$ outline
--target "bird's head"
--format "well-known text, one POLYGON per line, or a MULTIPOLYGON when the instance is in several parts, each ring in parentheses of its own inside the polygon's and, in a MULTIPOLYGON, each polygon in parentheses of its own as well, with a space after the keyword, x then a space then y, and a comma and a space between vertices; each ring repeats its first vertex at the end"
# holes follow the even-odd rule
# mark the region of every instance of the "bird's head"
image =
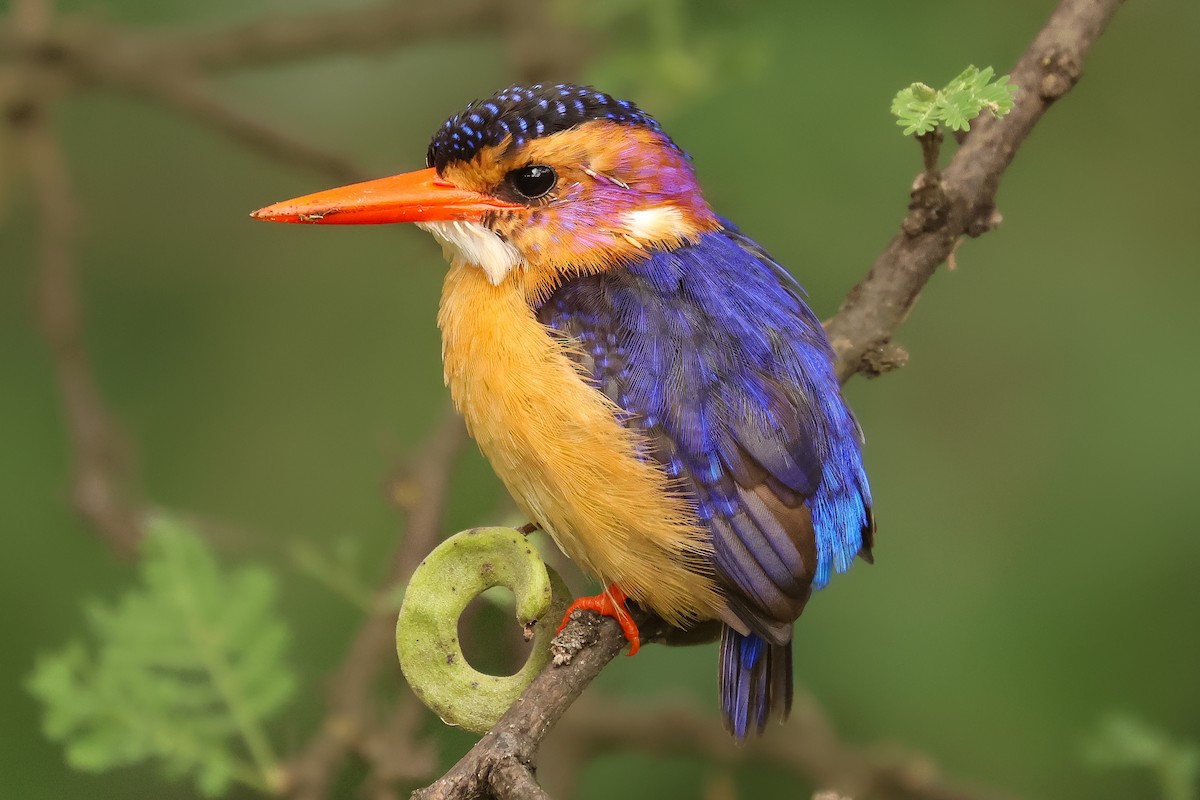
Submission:
POLYGON ((415 222, 441 239, 452 261, 479 266, 494 285, 518 273, 533 294, 543 295, 567 277, 605 270, 636 261, 655 249, 671 249, 721 225, 703 198, 687 155, 661 130, 657 122, 635 105, 583 86, 539 85, 507 88, 448 119, 436 132, 427 152, 427 169, 338 188, 279 203, 254 212, 254 218, 283 222, 348 224, 415 222))

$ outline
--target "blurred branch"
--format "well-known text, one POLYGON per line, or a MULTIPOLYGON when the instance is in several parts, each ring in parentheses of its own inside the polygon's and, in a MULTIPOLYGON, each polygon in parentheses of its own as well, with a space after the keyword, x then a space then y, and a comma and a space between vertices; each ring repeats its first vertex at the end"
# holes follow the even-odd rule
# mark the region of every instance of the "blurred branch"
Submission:
POLYGON ((106 65, 102 58, 93 58, 94 74, 108 78, 116 88, 151 101, 155 101, 268 157, 290 165, 303 167, 327 174, 333 181, 345 183, 365 180, 369 175, 343 157, 295 137, 284 129, 238 107, 231 101, 214 92, 200 76, 179 71, 155 71, 126 73, 112 65, 106 65))
POLYGON ((41 68, 58 68, 70 73, 73 53, 103 48, 132 66, 213 71, 269 65, 325 55, 392 49, 444 37, 460 38, 500 30, 503 6, 495 0, 444 0, 436 4, 387 1, 331 11, 264 15, 253 20, 197 32, 193 29, 132 32, 79 14, 40 29, 38 38, 30 38, 19 32, 15 14, 0 20, 0 58, 37 62, 41 68))
MULTIPOLYGON (((853 288, 838 313, 825 325, 838 359, 838 373, 843 382, 859 372, 877 376, 881 371, 874 355, 891 346, 890 338, 910 312, 921 290, 941 264, 951 257, 962 236, 977 237, 997 226, 1000 220, 994 201, 1002 177, 1020 147, 1047 109, 1073 87, 1082 74, 1084 58, 1121 4, 1121 0, 1064 0, 1011 71, 1011 83, 1019 89, 1013 110, 1002 119, 980 117, 941 175, 942 192, 914 194, 909 214, 900 230, 862 281, 853 288)), ((884 371, 896 366, 893 360, 884 359, 884 371)))
MULTIPOLYGON (((78 210, 63 152, 48 118, 50 109, 40 96, 39 75, 18 65, 9 68, 0 83, 5 89, 0 103, 19 156, 29 175, 39 217, 37 302, 40 327, 49 347, 65 419, 71 456, 71 496, 75 508, 116 552, 127 556, 133 553, 143 534, 143 513, 130 498, 132 482, 131 447, 115 423, 102 398, 84 346, 82 314, 79 300, 76 249, 78 210)), ((10 26, 14 36, 35 40, 50 26, 53 11, 50 3, 24 0, 13 5, 10 26)))
POLYGON ((436 769, 437 755, 429 746, 417 743, 417 730, 423 718, 411 693, 403 692, 387 724, 379 726, 372 691, 385 663, 395 664, 394 594, 438 540, 453 467, 467 437, 459 416, 448 410, 428 439, 403 470, 402 488, 391 487, 391 496, 405 498, 406 523, 404 534, 393 556, 387 576, 377 594, 376 611, 364 621, 347 650, 340 667, 328 678, 327 715, 316 735, 287 765, 287 796, 296 800, 317 800, 328 796, 331 784, 352 749, 357 749, 371 762, 387 773, 388 781, 375 780, 381 784, 425 779, 436 769))
POLYGON ((170 33, 158 36, 148 51, 152 58, 184 64, 194 69, 219 70, 258 66, 345 52, 357 54, 372 50, 389 50, 413 44, 426 44, 439 38, 460 39, 495 31, 501 27, 503 6, 493 0, 444 0, 434 3, 386 1, 373 4, 314 13, 266 15, 252 21, 201 32, 170 33))
POLYGON ((41 328, 50 348, 71 449, 72 471, 71 495, 75 508, 120 555, 132 555, 143 534, 143 513, 130 498, 132 480, 131 445, 121 433, 101 397, 84 345, 75 258, 75 241, 77 210, 59 140, 38 116, 42 111, 35 106, 31 117, 19 125, 17 139, 37 197, 40 219, 38 302, 41 328))
POLYGON ((961 790, 947 785, 938 777, 935 767, 925 756, 854 747, 842 741, 812 697, 798 697, 791 717, 780 733, 736 744, 716 720, 683 705, 647 709, 607 698, 601 700, 582 698, 546 746, 542 782, 556 788, 558 797, 574 795, 573 779, 579 774, 581 762, 602 753, 626 751, 664 756, 697 755, 709 763, 730 766, 752 763, 769 764, 790 772, 807 783, 849 797, 888 800, 1001 800, 1005 795, 961 790))
MULTIPOLYGON (((900 232, 826 326, 838 357, 838 373, 843 382, 864 369, 873 350, 892 366, 903 361, 903 352, 890 345, 890 337, 912 309, 920 290, 964 235, 977 236, 995 226, 994 198, 1001 178, 1020 146, 1050 105, 1069 91, 1081 75, 1084 58, 1120 5, 1122 0, 1063 0, 1010 74, 1020 90, 1013 111, 1002 119, 980 119, 944 172, 945 198, 941 214, 929 214, 929 209, 913 208, 900 232), (937 221, 914 230, 912 219, 937 221)), ((532 779, 537 750, 547 732, 625 643, 616 622, 596 619, 590 614, 578 614, 559 639, 585 638, 595 640, 564 667, 547 667, 503 718, 442 778, 413 796, 419 800, 486 797, 517 798, 532 779)), ((936 783, 919 784, 892 777, 893 786, 877 783, 887 775, 859 760, 854 769, 868 770, 857 777, 868 786, 896 789, 890 796, 930 800, 967 800, 981 795, 953 792, 936 783)), ((831 775, 812 739, 799 738, 785 756, 812 778, 831 775)), ((690 718, 686 725, 670 724, 663 738, 692 735, 693 744, 708 746, 690 718)), ((771 737, 751 747, 761 751, 782 746, 771 737)), ((637 724, 623 725, 623 736, 637 736, 637 724)))

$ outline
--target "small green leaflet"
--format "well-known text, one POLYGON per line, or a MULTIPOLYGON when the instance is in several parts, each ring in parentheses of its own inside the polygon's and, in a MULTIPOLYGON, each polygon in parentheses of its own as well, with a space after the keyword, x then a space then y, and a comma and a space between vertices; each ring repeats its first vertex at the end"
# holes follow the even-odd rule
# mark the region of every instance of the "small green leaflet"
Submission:
POLYGON ((891 111, 906 135, 921 135, 931 132, 940 124, 957 131, 970 130, 970 122, 985 110, 999 119, 1012 110, 1017 87, 1009 84, 1007 74, 993 81, 994 70, 990 67, 980 70, 971 65, 940 91, 922 83, 915 83, 897 93, 892 102, 891 111))

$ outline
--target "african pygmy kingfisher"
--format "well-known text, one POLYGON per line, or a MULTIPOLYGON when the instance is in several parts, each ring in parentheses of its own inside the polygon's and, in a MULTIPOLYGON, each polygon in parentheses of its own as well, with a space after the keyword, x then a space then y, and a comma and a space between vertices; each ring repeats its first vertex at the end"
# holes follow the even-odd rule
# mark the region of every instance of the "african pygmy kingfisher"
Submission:
POLYGON ((686 153, 639 107, 584 86, 540 85, 509 87, 451 117, 434 134, 423 170, 308 195, 259 210, 252 216, 272 221, 332 224, 415 222, 439 239, 450 262, 438 314, 446 381, 470 432, 523 511, 609 590, 578 602, 617 617, 636 651, 638 634, 624 606, 627 597, 682 628, 704 620, 721 620, 720 697, 726 726, 739 740, 789 710, 792 697, 791 629, 813 590, 849 567, 856 554, 869 560, 874 528, 858 424, 841 396, 828 339, 794 278, 762 248, 709 208, 686 153))

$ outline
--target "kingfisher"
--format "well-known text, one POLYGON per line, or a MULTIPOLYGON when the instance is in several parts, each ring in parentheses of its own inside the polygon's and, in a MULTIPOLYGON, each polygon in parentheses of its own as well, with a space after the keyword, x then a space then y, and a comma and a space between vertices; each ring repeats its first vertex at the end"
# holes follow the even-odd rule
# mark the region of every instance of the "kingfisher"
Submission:
MULTIPOLYGON (((252 217, 270 221, 323 224, 415 223, 438 238, 449 262, 438 313, 446 385, 471 434, 521 509, 606 590, 571 605, 614 616, 635 653, 640 641, 626 604, 629 599, 682 629, 712 619, 720 622, 719 696, 725 726, 739 741, 788 715, 793 697, 792 628, 811 595, 860 556, 870 562, 875 526, 858 422, 842 397, 831 346, 800 285, 765 249, 709 207, 688 156, 640 107, 587 86, 536 84, 506 88, 445 120, 431 139, 424 169, 311 194, 257 210, 252 217)), ((769 180, 767 154, 748 154, 748 166, 769 180)))

